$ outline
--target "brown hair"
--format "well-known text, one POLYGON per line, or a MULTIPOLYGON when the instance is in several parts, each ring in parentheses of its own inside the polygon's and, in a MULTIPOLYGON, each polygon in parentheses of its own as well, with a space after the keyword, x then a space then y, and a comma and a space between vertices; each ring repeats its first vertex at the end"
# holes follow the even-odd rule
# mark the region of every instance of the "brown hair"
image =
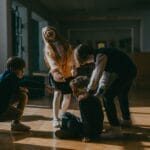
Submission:
POLYGON ((76 61, 80 64, 83 64, 87 59, 89 55, 93 54, 93 48, 88 46, 88 45, 84 43, 79 45, 75 48, 75 57, 76 61))
POLYGON ((7 69, 16 70, 20 70, 24 68, 25 68, 25 61, 21 58, 16 56, 12 56, 14 57, 11 57, 7 60, 6 65, 7 69))
POLYGON ((80 89, 83 89, 87 87, 89 80, 87 76, 79 76, 77 77, 70 82, 70 86, 72 90, 74 95, 78 95, 78 94, 80 91, 80 89))

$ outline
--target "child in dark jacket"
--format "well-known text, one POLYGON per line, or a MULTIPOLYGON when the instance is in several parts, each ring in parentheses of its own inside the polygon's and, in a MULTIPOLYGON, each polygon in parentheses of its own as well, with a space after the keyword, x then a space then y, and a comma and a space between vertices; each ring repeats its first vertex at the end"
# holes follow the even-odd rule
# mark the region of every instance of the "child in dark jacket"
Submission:
MULTIPOLYGON (((86 88, 88 83, 88 78, 85 76, 78 76, 77 78, 73 79, 70 83, 71 88, 75 97, 76 97, 79 102, 79 108, 81 116, 82 126, 82 133, 80 130, 80 132, 84 138, 83 139, 84 142, 87 142, 91 140, 99 138, 100 133, 102 132, 103 126, 103 120, 104 118, 101 104, 99 99, 95 96, 91 95, 88 93, 86 88)), ((79 126, 81 126, 80 124, 79 122, 79 126)), ((57 133, 56 136, 58 135, 59 138, 59 136, 57 133)))
POLYGON ((99 99, 95 96, 91 95, 88 93, 86 88, 89 81, 87 77, 85 76, 78 76, 78 77, 71 81, 70 85, 72 89, 74 95, 77 99, 79 102, 79 108, 81 116, 81 119, 83 124, 83 128, 84 140, 87 141, 91 139, 97 139, 102 131, 103 127, 103 121, 104 117, 101 104, 99 99))
POLYGON ((30 127, 23 124, 20 121, 24 111, 24 109, 28 101, 28 89, 24 88, 26 87, 21 87, 20 84, 21 78, 23 77, 24 73, 25 64, 24 60, 18 57, 12 57, 8 59, 7 64, 7 68, 0 76, 0 121, 12 121, 11 128, 12 131, 29 131, 30 129, 30 127), (13 105, 17 103, 17 107, 13 106, 13 105))

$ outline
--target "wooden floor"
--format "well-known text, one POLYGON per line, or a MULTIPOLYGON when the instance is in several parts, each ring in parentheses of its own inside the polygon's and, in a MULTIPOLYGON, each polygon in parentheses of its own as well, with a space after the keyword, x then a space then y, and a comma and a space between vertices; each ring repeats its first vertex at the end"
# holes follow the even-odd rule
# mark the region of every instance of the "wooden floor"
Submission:
MULTIPOLYGON (((84 143, 79 140, 61 140, 56 138, 54 134, 55 129, 52 126, 52 116, 51 103, 48 97, 40 100, 31 100, 25 110, 23 121, 26 124, 31 126, 32 128, 31 132, 27 133, 14 133, 10 131, 10 122, 0 123, 0 150, 150 150, 150 94, 150 90, 135 90, 130 93, 131 115, 132 113, 133 126, 132 128, 124 129, 124 136, 122 139, 106 140, 101 140, 96 142, 90 143, 84 143)), ((70 111, 78 115, 80 115, 77 109, 77 103, 73 102, 70 111)), ((108 123, 106 117, 104 123, 106 127, 108 123)))

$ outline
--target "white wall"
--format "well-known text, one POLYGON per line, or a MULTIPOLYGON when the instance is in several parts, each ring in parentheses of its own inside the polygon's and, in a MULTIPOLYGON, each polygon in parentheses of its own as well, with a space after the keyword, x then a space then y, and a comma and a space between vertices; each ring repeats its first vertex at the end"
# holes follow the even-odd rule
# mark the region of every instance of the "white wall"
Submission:
POLYGON ((11 21, 11 1, 9 0, 0 0, 0 72, 1 72, 5 69, 5 65, 6 61, 11 54, 11 25, 10 27, 11 21))

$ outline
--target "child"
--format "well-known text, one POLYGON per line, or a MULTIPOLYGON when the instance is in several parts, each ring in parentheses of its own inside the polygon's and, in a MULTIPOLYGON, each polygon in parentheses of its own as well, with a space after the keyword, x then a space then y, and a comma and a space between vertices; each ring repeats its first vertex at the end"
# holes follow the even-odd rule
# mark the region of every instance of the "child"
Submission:
POLYGON ((120 124, 123 126, 126 125, 131 125, 131 119, 129 109, 128 96, 129 90, 132 84, 134 79, 136 76, 137 70, 135 65, 129 56, 123 52, 117 49, 113 48, 105 48, 95 49, 89 48, 89 46, 85 44, 81 44, 76 48, 75 53, 76 60, 78 60, 78 64, 82 64, 89 60, 88 59, 93 57, 93 62, 95 62, 95 68, 92 72, 92 73, 88 87, 87 85, 88 92, 94 94, 98 86, 98 91, 96 92, 97 96, 99 92, 104 95, 104 104, 109 122, 111 126, 111 130, 108 131, 110 132, 105 133, 103 137, 113 138, 114 137, 118 137, 122 136, 121 127, 120 129, 120 124), (110 86, 104 85, 108 87, 106 88, 103 86, 99 85, 99 80, 101 79, 102 75, 105 71, 105 79, 109 78, 110 74, 116 74, 116 77, 113 81, 110 86), (120 122, 117 115, 117 111, 114 103, 114 99, 117 95, 118 96, 121 110, 122 114, 122 121, 120 122))
POLYGON ((42 29, 42 33, 45 47, 44 50, 44 58, 48 68, 49 68, 49 77, 50 85, 54 87, 53 107, 53 126, 55 127, 59 127, 60 125, 59 112, 61 100, 62 98, 62 113, 66 112, 70 104, 71 96, 71 90, 69 84, 69 83, 73 77, 71 77, 76 75, 75 67, 74 66, 75 64, 73 56, 73 51, 69 43, 59 35, 54 27, 47 26, 42 29))
POLYGON ((85 138, 86 141, 89 137, 89 139, 93 139, 98 138, 100 133, 102 132, 103 126, 103 118, 104 118, 101 104, 99 99, 96 97, 88 93, 86 88, 89 81, 87 77, 85 76, 78 76, 78 77, 71 81, 70 85, 72 89, 74 95, 77 99, 79 102, 79 107, 81 115, 81 117, 83 124, 83 131, 85 138))
POLYGON ((20 121, 24 111, 24 109, 28 101, 28 94, 27 96, 28 91, 25 87, 21 87, 20 84, 21 78, 23 77, 24 73, 25 64, 24 60, 18 57, 10 57, 7 62, 7 68, 0 76, 0 121, 12 121, 11 128, 12 131, 29 131, 30 129, 30 127, 23 124, 20 121), (12 106, 16 103, 18 103, 16 107, 12 106))
POLYGON ((92 95, 88 95, 90 94, 88 93, 86 87, 88 83, 88 78, 85 76, 78 76, 77 78, 73 79, 70 83, 71 88, 75 97, 76 97, 79 102, 79 106, 81 117, 82 122, 83 126, 83 133, 84 139, 82 140, 86 142, 88 141, 99 138, 100 133, 102 132, 103 126, 103 118, 104 118, 102 109, 100 101, 98 98, 92 95))

